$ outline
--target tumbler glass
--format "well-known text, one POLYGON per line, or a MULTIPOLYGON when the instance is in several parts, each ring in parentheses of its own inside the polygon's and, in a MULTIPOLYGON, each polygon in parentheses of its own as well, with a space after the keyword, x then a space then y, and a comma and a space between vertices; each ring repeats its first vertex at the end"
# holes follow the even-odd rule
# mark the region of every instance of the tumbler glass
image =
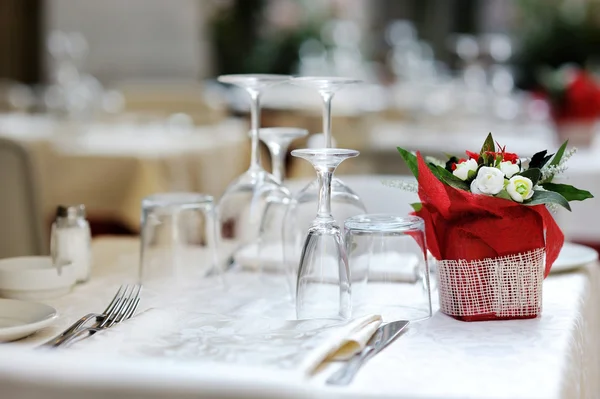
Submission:
POLYGON ((385 321, 402 320, 416 321, 431 317, 432 311, 430 276, 425 239, 423 219, 415 216, 404 217, 385 214, 371 214, 352 217, 345 221, 345 240, 351 279, 353 316, 359 316, 372 313, 381 314, 385 321))
POLYGON ((166 293, 172 289, 174 294, 184 286, 192 285, 208 276, 217 276, 217 280, 221 283, 221 274, 217 260, 217 241, 218 237, 215 210, 212 196, 195 193, 181 192, 177 193, 162 193, 149 196, 142 200, 141 231, 141 245, 139 279, 145 288, 166 293))

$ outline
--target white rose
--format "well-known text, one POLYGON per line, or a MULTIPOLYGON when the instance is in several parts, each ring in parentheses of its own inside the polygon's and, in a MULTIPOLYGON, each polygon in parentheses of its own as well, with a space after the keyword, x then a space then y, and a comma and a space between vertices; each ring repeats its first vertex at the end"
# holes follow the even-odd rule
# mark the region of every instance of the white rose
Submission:
POLYGON ((510 178, 515 174, 520 172, 520 167, 517 163, 513 163, 509 161, 505 161, 500 163, 500 170, 504 173, 507 178, 510 178))
POLYGON ((457 163, 456 165, 456 169, 453 171, 453 175, 464 181, 468 178, 469 171, 476 171, 478 167, 477 161, 474 160, 474 159, 470 159, 466 161, 461 163, 457 163))
POLYGON ((504 188, 504 173, 499 169, 492 167, 486 167, 484 166, 479 169, 477 176, 472 182, 470 187, 472 193, 477 194, 496 195, 504 188))
POLYGON ((506 188, 508 193, 514 201, 519 202, 523 202, 523 201, 531 198, 533 194, 533 186, 532 182, 529 178, 522 176, 513 176, 508 182, 506 188))

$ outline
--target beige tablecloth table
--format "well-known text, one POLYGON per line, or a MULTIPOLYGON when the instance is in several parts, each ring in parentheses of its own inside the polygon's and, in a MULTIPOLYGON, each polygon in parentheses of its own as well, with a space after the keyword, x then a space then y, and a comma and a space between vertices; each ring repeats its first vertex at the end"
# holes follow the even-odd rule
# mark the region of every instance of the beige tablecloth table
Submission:
POLYGON ((156 128, 103 124, 86 126, 83 132, 68 131, 74 127, 42 119, 8 123, 0 118, 0 135, 14 139, 22 143, 30 150, 37 174, 43 214, 49 221, 58 204, 85 203, 89 217, 117 222, 136 232, 139 228, 141 198, 153 193, 169 191, 194 191, 212 195, 216 197, 220 196, 230 182, 247 168, 249 160, 249 149, 246 124, 242 122, 230 120, 211 127, 199 128, 191 132, 169 134, 156 128))

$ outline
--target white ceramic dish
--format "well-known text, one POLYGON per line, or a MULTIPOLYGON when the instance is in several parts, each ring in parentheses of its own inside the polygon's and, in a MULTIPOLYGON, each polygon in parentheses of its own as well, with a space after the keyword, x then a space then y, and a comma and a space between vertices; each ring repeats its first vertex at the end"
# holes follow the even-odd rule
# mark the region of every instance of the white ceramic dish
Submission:
POLYGON ((26 337, 52 324, 58 316, 56 309, 50 306, 38 303, 7 299, 0 299, 0 342, 5 342, 12 341, 26 337))
POLYGON ((53 265, 50 257, 37 256, 35 257, 20 257, 0 259, 0 297, 25 300, 38 300, 57 297, 69 293, 76 281, 76 270, 74 266, 70 264, 63 265, 60 273, 53 265))
POLYGON ((576 269, 584 265, 598 260, 598 253, 593 249, 583 245, 565 242, 558 257, 552 267, 551 272, 561 272, 576 269))

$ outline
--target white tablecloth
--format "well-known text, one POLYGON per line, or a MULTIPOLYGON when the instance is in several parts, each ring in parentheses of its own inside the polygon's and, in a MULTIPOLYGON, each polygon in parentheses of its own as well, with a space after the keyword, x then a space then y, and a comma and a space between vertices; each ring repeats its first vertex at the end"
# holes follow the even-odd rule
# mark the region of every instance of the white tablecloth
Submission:
MULTIPOLYGON (((31 348, 57 333, 77 318, 91 310, 102 310, 118 285, 135 275, 137 264, 137 242, 130 240, 103 239, 94 243, 95 268, 91 282, 77 287, 70 295, 46 302, 58 308, 61 315, 58 324, 27 339, 0 346, 0 390, 3 398, 58 397, 128 397, 341 397, 454 398, 596 398, 600 389, 600 345, 597 338, 600 334, 600 314, 598 310, 600 279, 596 263, 577 272, 550 276, 544 283, 543 316, 534 320, 469 323, 454 320, 440 313, 426 321, 413 324, 409 331, 364 366, 351 386, 342 388, 325 386, 323 381, 339 364, 329 364, 314 377, 306 380, 284 371, 267 371, 258 367, 241 367, 204 362, 200 359, 190 362, 166 362, 159 359, 132 359, 114 354, 88 356, 84 350, 68 350, 45 353, 31 348)), ((286 298, 284 285, 265 285, 253 274, 228 275, 229 288, 225 291, 206 280, 198 283, 198 290, 180 295, 180 307, 205 312, 220 312, 232 315, 286 317, 293 309, 286 298)), ((151 295, 147 294, 145 306, 151 305, 151 295)))

